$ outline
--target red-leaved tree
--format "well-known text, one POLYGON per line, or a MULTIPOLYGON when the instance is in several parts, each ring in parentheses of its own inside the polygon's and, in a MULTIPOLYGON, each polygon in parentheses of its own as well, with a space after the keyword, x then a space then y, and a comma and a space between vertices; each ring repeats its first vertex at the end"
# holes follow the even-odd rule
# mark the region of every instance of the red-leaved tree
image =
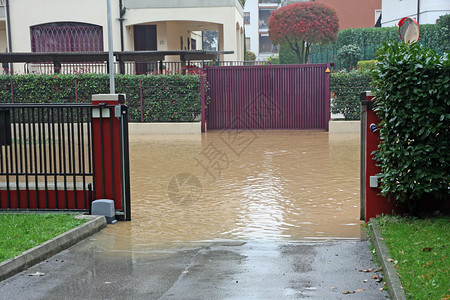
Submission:
POLYGON ((315 2, 302 2, 288 5, 280 8, 272 12, 269 21, 269 35, 273 44, 288 44, 297 55, 299 63, 307 63, 310 51, 310 44, 326 43, 335 41, 339 27, 336 11, 327 7, 321 3, 315 2))

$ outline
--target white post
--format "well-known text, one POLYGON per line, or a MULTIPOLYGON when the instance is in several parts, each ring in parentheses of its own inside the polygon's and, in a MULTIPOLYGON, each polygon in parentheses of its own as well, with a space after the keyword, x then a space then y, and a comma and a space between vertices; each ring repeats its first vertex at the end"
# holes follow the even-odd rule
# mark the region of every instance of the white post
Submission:
POLYGON ((115 94, 114 70, 113 46, 112 22, 111 9, 111 0, 107 0, 107 7, 108 37, 108 42, 109 62, 109 66, 110 86, 110 94, 115 94))

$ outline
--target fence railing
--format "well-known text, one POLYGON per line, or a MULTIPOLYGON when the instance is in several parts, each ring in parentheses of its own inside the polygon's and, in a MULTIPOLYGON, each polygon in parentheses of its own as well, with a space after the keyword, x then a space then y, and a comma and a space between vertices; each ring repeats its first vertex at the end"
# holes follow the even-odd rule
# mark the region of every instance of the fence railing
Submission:
MULTIPOLYGON (((200 69, 206 66, 237 66, 260 65, 268 64, 266 61, 191 61, 184 63, 180 61, 178 62, 162 62, 153 61, 149 62, 124 62, 121 67, 120 63, 115 63, 115 73, 117 74, 121 73, 130 75, 141 74, 164 74, 199 73, 199 69, 200 69)), ((23 73, 28 74, 53 74, 57 73, 64 74, 79 74, 83 73, 108 74, 108 62, 91 62, 87 63, 61 63, 56 71, 53 63, 24 63, 23 73)))
POLYGON ((45 104, 0 104, 0 169, 0 209, 62 209, 85 210, 89 209, 94 174, 92 144, 92 105, 45 104))

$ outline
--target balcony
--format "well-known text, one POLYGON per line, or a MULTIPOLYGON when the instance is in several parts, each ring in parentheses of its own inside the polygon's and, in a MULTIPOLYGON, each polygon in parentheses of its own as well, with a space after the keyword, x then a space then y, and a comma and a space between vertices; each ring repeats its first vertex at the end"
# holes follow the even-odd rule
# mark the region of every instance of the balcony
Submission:
POLYGON ((277 4, 276 5, 280 4, 281 0, 259 0, 259 3, 262 4, 275 4, 273 5, 277 4))

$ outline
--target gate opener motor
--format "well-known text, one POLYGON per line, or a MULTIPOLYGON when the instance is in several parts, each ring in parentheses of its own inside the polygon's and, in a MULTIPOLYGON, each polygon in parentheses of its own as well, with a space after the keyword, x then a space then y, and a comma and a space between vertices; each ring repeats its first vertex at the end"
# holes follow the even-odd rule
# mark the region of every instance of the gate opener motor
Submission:
POLYGON ((115 211, 114 202, 113 200, 105 199, 99 199, 92 202, 92 215, 104 215, 108 224, 114 224, 118 221, 115 218, 115 211))

